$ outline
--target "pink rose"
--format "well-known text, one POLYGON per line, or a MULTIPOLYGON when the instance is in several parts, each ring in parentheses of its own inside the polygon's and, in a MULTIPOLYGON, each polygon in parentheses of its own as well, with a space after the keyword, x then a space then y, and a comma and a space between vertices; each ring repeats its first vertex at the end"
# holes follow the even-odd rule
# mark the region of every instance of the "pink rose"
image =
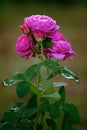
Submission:
POLYGON ((52 56, 57 59, 60 60, 62 60, 68 58, 72 58, 75 52, 72 50, 71 44, 66 41, 61 41, 63 40, 59 41, 54 41, 53 40, 52 45, 50 49, 49 47, 47 51, 49 52, 45 54, 49 57, 52 56))
POLYGON ((51 38, 53 36, 51 35, 55 35, 53 34, 60 28, 58 27, 60 26, 56 25, 56 21, 52 19, 52 18, 45 15, 33 15, 29 17, 27 17, 24 19, 24 23, 29 27, 27 28, 30 28, 32 32, 35 31, 41 31, 47 36, 51 38))
POLYGON ((63 34, 59 32, 55 32, 53 36, 52 34, 52 41, 57 41, 61 40, 66 41, 66 39, 63 35, 63 34))
POLYGON ((28 35, 23 34, 19 36, 17 40, 16 47, 16 51, 21 57, 25 57, 27 59, 32 52, 33 46, 31 40, 28 35))

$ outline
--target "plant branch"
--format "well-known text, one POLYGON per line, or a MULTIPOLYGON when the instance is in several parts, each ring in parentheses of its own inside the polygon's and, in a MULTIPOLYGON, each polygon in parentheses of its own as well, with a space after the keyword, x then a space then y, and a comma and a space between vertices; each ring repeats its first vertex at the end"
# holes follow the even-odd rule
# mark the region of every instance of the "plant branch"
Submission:
POLYGON ((37 79, 37 113, 35 121, 34 130, 36 130, 37 122, 38 124, 39 114, 39 110, 40 102, 39 89, 39 82, 40 78, 40 74, 39 72, 37 79))

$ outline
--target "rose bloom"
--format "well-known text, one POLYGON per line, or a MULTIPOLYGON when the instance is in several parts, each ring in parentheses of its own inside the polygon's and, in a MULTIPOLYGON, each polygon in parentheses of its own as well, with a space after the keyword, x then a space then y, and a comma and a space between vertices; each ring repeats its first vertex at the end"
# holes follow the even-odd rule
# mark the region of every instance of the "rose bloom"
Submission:
MULTIPOLYGON (((31 31, 36 33, 38 31, 40 31, 40 33, 37 33, 38 34, 42 33, 41 34, 41 39, 43 34, 44 37, 44 35, 48 37, 52 38, 52 37, 59 28, 59 27, 60 26, 56 25, 56 21, 52 19, 52 18, 45 15, 33 15, 29 17, 26 17, 24 20, 24 24, 26 24, 27 25, 30 30, 31 28, 31 31)), ((37 36, 40 37, 40 35, 37 36)))
POLYGON ((61 40, 66 41, 67 40, 63 35, 63 34, 57 31, 53 34, 55 35, 52 35, 52 40, 58 41, 61 40))
POLYGON ((71 44, 66 41, 61 41, 63 40, 57 41, 53 41, 52 39, 52 46, 45 51, 47 52, 46 55, 47 57, 51 57, 51 56, 59 60, 62 60, 68 58, 73 58, 74 53, 75 53, 72 49, 71 44))
POLYGON ((33 46, 31 40, 28 35, 23 34, 19 36, 17 40, 16 47, 16 51, 20 56, 26 58, 27 60, 29 56, 32 52, 33 46))

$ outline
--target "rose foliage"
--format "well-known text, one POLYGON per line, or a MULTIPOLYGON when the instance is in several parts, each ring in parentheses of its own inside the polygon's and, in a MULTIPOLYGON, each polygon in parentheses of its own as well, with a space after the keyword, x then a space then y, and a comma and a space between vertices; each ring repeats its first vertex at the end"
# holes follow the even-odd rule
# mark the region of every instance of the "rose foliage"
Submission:
POLYGON ((4 85, 5 87, 14 86, 14 84, 17 84, 16 91, 16 93, 19 99, 22 99, 29 96, 29 99, 27 103, 20 100, 12 104, 9 111, 4 113, 2 119, 0 123, 1 125, 0 130, 58 130, 60 125, 59 126, 58 119, 61 120, 61 130, 78 130, 78 129, 74 127, 80 122, 80 119, 78 110, 75 105, 66 101, 66 95, 65 88, 67 84, 63 82, 55 82, 53 81, 55 77, 55 76, 60 75, 66 78, 67 79, 71 79, 77 82, 79 82, 78 77, 70 70, 66 67, 61 66, 58 61, 64 60, 68 58, 72 59, 75 53, 71 45, 68 41, 63 35, 63 34, 59 32, 59 25, 57 25, 56 21, 52 19, 52 18, 45 15, 33 15, 28 17, 24 18, 24 22, 20 27, 22 34, 17 38, 16 47, 16 51, 20 56, 24 58, 28 61, 30 62, 31 57, 38 59, 36 63, 30 66, 22 73, 23 72, 18 72, 14 73, 8 78, 4 81, 4 85))

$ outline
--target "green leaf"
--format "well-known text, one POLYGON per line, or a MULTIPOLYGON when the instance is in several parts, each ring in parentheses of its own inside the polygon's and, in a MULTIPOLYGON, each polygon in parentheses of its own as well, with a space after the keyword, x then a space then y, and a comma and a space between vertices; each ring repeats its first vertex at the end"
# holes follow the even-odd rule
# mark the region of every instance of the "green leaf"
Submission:
POLYGON ((43 65, 47 67, 47 68, 52 70, 53 72, 46 77, 46 79, 52 79, 55 75, 60 74, 61 74, 61 69, 64 67, 61 66, 56 62, 52 60, 45 60, 43 63, 43 65))
POLYGON ((36 130, 42 130, 43 129, 42 124, 38 123, 36 126, 36 130))
POLYGON ((79 130, 77 128, 73 128, 73 125, 72 120, 69 114, 70 113, 65 113, 62 125, 62 130, 79 130))
POLYGON ((32 96, 29 100, 27 104, 27 108, 26 106, 27 109, 34 107, 37 107, 37 96, 36 95, 32 95, 32 96))
POLYGON ((46 128, 46 130, 53 130, 51 129, 53 128, 50 127, 46 128))
POLYGON ((41 84, 43 92, 43 94, 50 94, 54 92, 55 91, 53 85, 52 81, 44 79, 46 78, 42 76, 41 79, 41 84))
POLYGON ((23 115, 24 115, 25 119, 27 117, 30 117, 37 113, 37 108, 29 108, 31 109, 26 110, 23 115))
POLYGON ((37 94, 38 90, 37 86, 35 85, 37 84, 29 83, 30 85, 31 92, 34 92, 32 93, 37 94))
POLYGON ((54 71, 59 70, 61 66, 56 62, 52 60, 45 60, 43 63, 43 65, 54 71))
POLYGON ((56 87, 60 87, 67 86, 67 84, 63 82, 53 82, 53 85, 56 89, 56 87))
POLYGON ((17 130, 15 126, 13 124, 9 123, 5 123, 1 128, 0 130, 17 130))
POLYGON ((61 98, 59 93, 56 91, 50 94, 44 94, 40 97, 43 97, 47 99, 50 103, 51 104, 55 103, 56 102, 61 98))
POLYGON ((79 80, 77 76, 75 75, 77 74, 75 74, 70 70, 64 67, 62 70, 61 75, 68 79, 71 79, 77 81, 75 82, 79 82, 79 80))
POLYGON ((66 78, 68 79, 72 79, 76 81, 77 82, 79 82, 79 80, 76 74, 75 74, 70 70, 64 67, 60 66, 57 62, 50 60, 45 60, 43 63, 43 65, 51 69, 53 72, 47 76, 47 79, 51 79, 58 74, 60 74, 66 78))
POLYGON ((17 112, 5 112, 3 116, 4 120, 7 121, 13 122, 16 121, 17 122, 20 117, 20 114, 17 112))
POLYGON ((11 107, 13 108, 17 107, 21 107, 25 104, 22 102, 16 102, 12 104, 11 107))
POLYGON ((41 112, 45 112, 49 110, 50 106, 49 102, 47 101, 44 102, 44 103, 40 105, 40 110, 41 112))
POLYGON ((76 74, 75 74, 70 70, 64 67, 60 66, 57 62, 50 60, 45 60, 43 63, 43 65, 47 67, 53 71, 52 73, 47 76, 47 79, 51 79, 58 74, 60 74, 66 78, 68 79, 72 79, 76 81, 77 82, 79 82, 79 80, 76 74))
POLYGON ((17 87, 16 90, 17 96, 20 98, 22 98, 26 96, 30 91, 30 86, 28 82, 20 82, 17 87))
MULTIPOLYGON (((63 67, 59 66, 59 68, 57 65, 57 68, 54 68, 52 73, 49 74, 46 79, 50 79, 49 80, 56 76, 57 74, 61 74, 61 71, 63 67)), ((54 67, 55 67, 55 66, 54 65, 54 67)))
POLYGON ((27 78, 28 81, 30 81, 35 78, 38 74, 42 65, 43 64, 35 64, 31 66, 25 71, 25 74, 27 78))
POLYGON ((72 122, 70 117, 68 113, 67 112, 64 116, 63 122, 62 125, 62 130, 73 130, 72 127, 72 122))
POLYGON ((63 87, 61 87, 59 91, 60 96, 61 94, 61 99, 63 103, 65 101, 66 91, 65 93, 65 88, 63 87))
POLYGON ((56 130, 57 126, 55 122, 51 119, 47 118, 46 121, 47 125, 53 129, 51 130, 56 130))
POLYGON ((51 45, 51 39, 46 37, 43 41, 42 43, 44 48, 49 48, 51 45))
POLYGON ((56 75, 61 73, 61 70, 59 69, 55 71, 48 75, 46 79, 50 80, 51 79, 56 76, 56 75))
POLYGON ((22 102, 16 102, 12 104, 10 110, 15 112, 19 112, 24 106, 24 103, 22 102))
POLYGON ((81 123, 80 122, 80 116, 78 110, 75 105, 67 103, 65 103, 63 107, 64 111, 68 113, 69 113, 70 117, 71 115, 72 123, 75 124, 81 123))
POLYGON ((20 128, 17 130, 32 130, 30 128, 30 124, 27 122, 22 122, 20 123, 19 123, 18 127, 20 128))
POLYGON ((16 83, 21 81, 25 81, 26 79, 25 75, 23 73, 17 72, 13 74, 8 78, 4 81, 4 86, 9 87, 7 86, 11 86, 16 83))
POLYGON ((49 116, 52 117, 50 118, 54 120, 58 118, 63 112, 62 107, 59 101, 55 103, 56 104, 51 105, 49 111, 49 116))

